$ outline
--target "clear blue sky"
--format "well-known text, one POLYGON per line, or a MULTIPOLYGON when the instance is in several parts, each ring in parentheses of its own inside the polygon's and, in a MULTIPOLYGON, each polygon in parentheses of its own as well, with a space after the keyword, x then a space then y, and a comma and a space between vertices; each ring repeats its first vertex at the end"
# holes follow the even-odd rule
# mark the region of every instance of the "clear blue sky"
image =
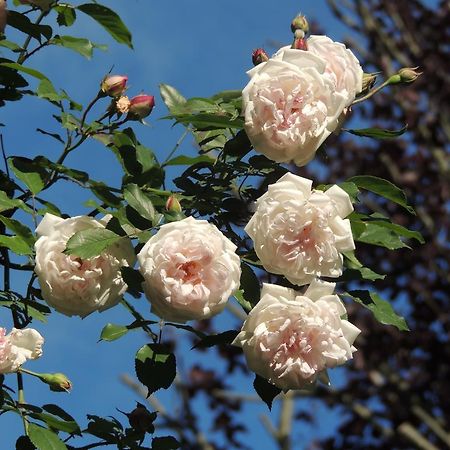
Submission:
MULTIPOLYGON (((98 52, 90 62, 66 49, 49 48, 29 60, 28 65, 45 73, 57 87, 64 87, 73 98, 85 105, 96 94, 100 80, 114 66, 113 72, 129 75, 130 96, 143 92, 156 95, 157 105, 147 127, 138 126, 134 129, 143 143, 153 149, 162 160, 184 130, 179 127, 170 128, 170 124, 157 119, 167 113, 158 93, 158 83, 162 82, 176 86, 186 96, 208 96, 223 89, 241 89, 246 83, 245 71, 251 67, 251 51, 257 47, 265 47, 271 52, 270 40, 287 44, 291 38, 289 22, 299 11, 318 21, 332 39, 342 38, 344 29, 331 15, 324 0, 275 2, 266 0, 230 0, 226 2, 197 0, 184 1, 110 0, 102 3, 115 9, 132 31, 135 51, 118 45, 95 23, 80 14, 76 25, 59 33, 89 38, 95 42, 110 45, 107 52, 98 52)), ((137 397, 120 383, 118 375, 125 372, 133 374, 134 353, 146 340, 140 332, 132 333, 113 343, 97 343, 101 329, 108 322, 127 324, 133 319, 120 306, 101 314, 93 314, 84 320, 66 317, 57 313, 51 314, 47 325, 33 324, 46 338, 43 358, 26 364, 30 370, 46 372, 65 372, 75 385, 71 394, 51 393, 44 384, 26 379, 26 400, 33 404, 57 403, 76 418, 82 426, 86 424, 84 413, 121 416, 114 409, 131 410, 137 397)), ((30 98, 10 105, 0 111, 0 121, 7 125, 2 131, 7 154, 33 157, 41 153, 54 160, 58 157, 60 149, 53 140, 35 132, 35 127, 57 132, 58 124, 51 120, 52 107, 42 100, 30 98)), ((120 182, 120 169, 110 153, 97 142, 80 147, 67 161, 68 166, 89 171, 92 177, 117 186, 120 182)), ((304 402, 303 406, 323 416, 316 426, 300 425, 292 432, 299 449, 310 439, 332 432, 337 415, 325 414, 319 402, 304 402)), ((275 449, 258 419, 259 414, 267 412, 265 405, 250 404, 244 410, 245 420, 250 431, 247 443, 251 448, 275 449)), ((82 201, 92 197, 74 186, 62 189, 58 187, 51 192, 51 197, 65 213, 73 215, 87 213, 82 201)), ((0 450, 12 449, 17 436, 23 432, 19 417, 8 414, 0 417, 0 450)), ((236 319, 224 314, 218 325, 223 330, 238 326, 236 319)), ((213 368, 217 363, 212 352, 201 354, 201 365, 213 368)), ((175 395, 170 393, 157 394, 169 408, 177 408, 175 395)), ((238 391, 243 392, 251 388, 252 379, 233 379, 229 383, 239 383, 238 391)), ((0 310, 0 326, 12 327, 8 311, 0 310)), ((148 304, 143 299, 134 302, 142 312, 149 316, 148 304)), ((192 152, 192 142, 186 138, 179 153, 192 152)), ((199 411, 204 420, 206 435, 210 434, 207 418, 199 411)), ((21 285, 22 277, 15 277, 13 286, 21 285)), ((7 382, 15 388, 15 377, 9 376, 7 382)), ((188 363, 193 356, 186 352, 182 357, 188 363)), ((7 37, 13 40, 15 33, 7 29, 7 37)), ((276 408, 272 418, 277 421, 276 408)), ((200 400, 197 408, 203 409, 200 400)))

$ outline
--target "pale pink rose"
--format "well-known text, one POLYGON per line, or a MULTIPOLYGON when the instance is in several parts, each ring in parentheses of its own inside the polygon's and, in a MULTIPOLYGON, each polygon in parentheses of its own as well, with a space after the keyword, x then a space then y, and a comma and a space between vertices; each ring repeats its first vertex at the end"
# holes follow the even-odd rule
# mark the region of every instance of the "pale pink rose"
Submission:
POLYGON ((30 328, 20 330, 15 328, 7 335, 5 329, 0 327, 0 374, 16 372, 21 365, 28 359, 38 359, 42 354, 42 347, 45 339, 35 330, 30 328))
POLYGON ((334 83, 325 72, 326 60, 306 51, 291 49, 283 49, 275 57, 258 65, 248 72, 251 79, 243 91, 243 111, 245 118, 245 130, 255 150, 262 153, 270 159, 277 162, 293 162, 299 166, 303 166, 313 158, 317 149, 336 128, 338 120, 346 105, 346 97, 336 90, 334 83))
POLYGON ((6 1, 4 0, 0 0, 0 34, 4 32, 5 26, 6 28, 7 16, 6 1))
POLYGON ((95 311, 103 311, 117 304, 128 287, 121 276, 121 266, 133 266, 136 258, 129 238, 124 238, 107 248, 101 255, 86 260, 73 255, 67 255, 63 253, 67 242, 72 235, 79 231, 91 228, 105 228, 108 219, 99 220, 88 216, 80 216, 64 219, 47 213, 35 231, 39 237, 35 245, 36 254, 35 267, 43 297, 47 303, 60 312, 68 316, 78 315, 84 317, 95 311))
POLYGON ((130 99, 129 113, 129 117, 132 119, 141 120, 149 115, 152 111, 155 105, 155 101, 154 96, 150 95, 142 94, 134 97, 130 99))
POLYGON ((321 35, 312 35, 307 40, 308 51, 326 60, 326 73, 334 83, 337 90, 347 96, 347 107, 351 104, 355 98, 362 90, 363 71, 359 62, 351 50, 341 43, 332 41, 329 37, 321 35))
POLYGON ((287 173, 275 183, 269 186, 267 192, 257 200, 255 213, 244 229, 254 242, 254 249, 265 269, 271 273, 284 275, 292 284, 303 285, 310 283, 314 278, 322 276, 336 278, 342 274, 343 260, 342 253, 355 248, 349 219, 343 219, 353 211, 353 206, 347 193, 335 185, 325 191, 311 190, 312 181, 295 175, 291 173, 287 173))
POLYGON ((261 293, 261 299, 250 312, 233 344, 241 346, 250 369, 273 384, 285 391, 292 389, 301 389, 309 386, 324 374, 325 370, 345 363, 356 350, 353 343, 360 331, 357 327, 342 318, 346 313, 346 309, 337 295, 333 295, 335 284, 318 281, 314 281, 303 294, 287 288, 270 284, 264 284, 261 293))
POLYGON ((153 313, 168 321, 183 322, 208 318, 222 311, 229 297, 233 295, 239 287, 241 270, 239 257, 235 252, 236 246, 213 225, 204 220, 199 220, 189 217, 180 221, 165 224, 144 246, 138 256, 140 271, 145 279, 143 286, 147 297, 151 303, 153 313))

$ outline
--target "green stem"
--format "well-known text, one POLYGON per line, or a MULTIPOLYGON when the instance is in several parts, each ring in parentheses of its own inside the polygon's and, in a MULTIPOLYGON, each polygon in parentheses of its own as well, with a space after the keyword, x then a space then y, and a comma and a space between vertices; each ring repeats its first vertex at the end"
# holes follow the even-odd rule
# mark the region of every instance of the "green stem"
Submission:
MULTIPOLYGON (((134 318, 140 322, 145 322, 145 321, 138 311, 128 302, 124 299, 121 299, 121 304, 132 314, 134 318)), ((155 343, 156 341, 157 343, 158 336, 147 326, 149 325, 143 325, 142 327, 144 331, 145 331, 151 336, 155 343)))
MULTIPOLYGON (((28 35, 22 47, 22 50, 18 58, 17 63, 22 64, 28 57, 27 53, 27 49, 31 41, 32 37, 31 35, 28 35)), ((41 24, 40 23, 48 13, 48 11, 41 11, 41 12, 35 23, 35 25, 41 24)))
POLYGON ((164 167, 167 163, 169 161, 180 146, 183 141, 189 132, 191 131, 189 127, 187 127, 181 136, 176 143, 174 147, 169 153, 165 160, 161 165, 161 167, 164 167))

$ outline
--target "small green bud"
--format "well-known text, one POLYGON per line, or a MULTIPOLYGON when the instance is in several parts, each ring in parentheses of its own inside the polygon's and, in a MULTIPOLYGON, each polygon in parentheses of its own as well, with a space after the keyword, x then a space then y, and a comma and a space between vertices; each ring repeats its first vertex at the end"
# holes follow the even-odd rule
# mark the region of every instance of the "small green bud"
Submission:
POLYGON ((70 380, 62 373, 45 373, 41 374, 36 374, 40 379, 42 381, 49 385, 50 390, 57 392, 68 392, 72 389, 72 384, 70 380))
POLYGON ((413 67, 415 68, 404 68, 400 69, 398 73, 401 77, 401 81, 405 83, 410 83, 415 81, 422 73, 417 71, 418 67, 413 67))
POLYGON ((307 20, 305 16, 300 14, 299 14, 292 20, 291 25, 291 32, 295 34, 297 30, 299 30, 304 33, 303 34, 302 39, 309 31, 309 25, 307 20))

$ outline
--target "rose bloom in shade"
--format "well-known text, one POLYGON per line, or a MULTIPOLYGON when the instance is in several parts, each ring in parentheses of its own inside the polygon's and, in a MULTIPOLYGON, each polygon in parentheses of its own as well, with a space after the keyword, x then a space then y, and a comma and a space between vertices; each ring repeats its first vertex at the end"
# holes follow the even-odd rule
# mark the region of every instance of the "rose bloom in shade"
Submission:
POLYGON ((15 328, 7 335, 5 329, 0 327, 0 374, 16 372, 23 363, 30 359, 38 359, 42 354, 42 347, 45 339, 35 330, 31 328, 23 329, 20 330, 15 328))
POLYGON ((284 391, 307 387, 323 374, 324 370, 344 364, 356 350, 353 343, 360 331, 357 327, 340 317, 346 314, 346 309, 337 295, 333 295, 335 284, 318 281, 314 281, 303 294, 288 288, 270 284, 263 284, 261 299, 250 312, 233 344, 241 346, 250 369, 284 391))
POLYGON ((248 72, 251 79, 243 91, 243 111, 245 118, 245 130, 255 150, 262 153, 270 159, 277 162, 293 162, 299 166, 303 166, 313 158, 317 149, 338 126, 338 120, 347 105, 347 97, 336 90, 334 83, 326 73, 326 60, 310 52, 293 49, 284 49, 276 57, 260 64, 248 72))
POLYGON ((343 219, 353 211, 353 206, 347 193, 335 185, 324 192, 310 189, 313 181, 288 173, 269 187, 267 192, 257 200, 255 213, 244 229, 254 242, 254 249, 265 269, 271 273, 284 275, 291 283, 298 285, 308 284, 317 276, 338 277, 342 274, 343 260, 342 252, 350 251, 355 248, 349 219, 343 219))
POLYGON ((64 219, 47 213, 35 231, 39 237, 35 245, 36 255, 36 263, 35 267, 44 300, 59 312, 69 316, 77 315, 81 317, 85 317, 94 311, 103 311, 117 304, 128 287, 122 277, 120 270, 122 266, 133 266, 136 258, 130 240, 125 238, 107 248, 101 255, 86 260, 73 255, 67 255, 63 253, 66 247, 66 243, 73 234, 79 231, 91 228, 105 228, 108 218, 101 220, 86 216, 80 216, 64 219))
POLYGON ((143 286, 146 294, 152 305, 152 311, 161 318, 168 321, 183 322, 208 318, 222 311, 228 299, 239 287, 241 270, 239 257, 235 252, 236 246, 213 225, 204 220, 199 220, 189 217, 180 221, 165 224, 144 246, 138 256, 141 272, 145 280, 143 286))

